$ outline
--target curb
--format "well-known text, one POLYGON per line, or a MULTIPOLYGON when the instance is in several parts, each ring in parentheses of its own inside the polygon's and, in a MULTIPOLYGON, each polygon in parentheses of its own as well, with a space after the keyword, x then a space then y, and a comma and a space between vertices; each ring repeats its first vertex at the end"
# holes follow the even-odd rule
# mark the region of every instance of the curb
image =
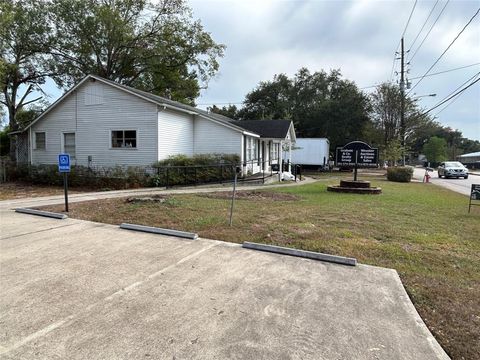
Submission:
POLYGON ((15 212, 27 214, 40 216, 58 219, 62 219, 62 220, 67 218, 69 217, 65 214, 56 213, 47 211, 38 210, 27 208, 15 208, 15 212))
POLYGON ((121 229, 124 229, 144 232, 157 234, 164 235, 173 236, 187 239, 194 240, 198 239, 198 234, 194 233, 187 232, 169 229, 160 228, 134 224, 122 223, 120 226, 121 229))
POLYGON ((323 261, 335 263, 344 265, 355 266, 357 265, 357 261, 355 258, 351 258, 308 251, 289 248, 271 245, 260 244, 256 243, 249 242, 245 242, 241 245, 244 248, 263 251, 287 255, 306 258, 323 261))

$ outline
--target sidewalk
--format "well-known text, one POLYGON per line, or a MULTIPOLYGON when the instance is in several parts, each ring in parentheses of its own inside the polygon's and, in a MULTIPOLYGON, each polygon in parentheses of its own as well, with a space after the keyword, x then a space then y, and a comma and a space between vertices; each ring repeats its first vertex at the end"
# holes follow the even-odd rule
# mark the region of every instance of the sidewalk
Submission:
MULTIPOLYGON (((95 200, 115 198, 131 196, 143 196, 148 195, 152 196, 158 194, 180 194, 203 193, 222 191, 232 191, 233 184, 225 184, 221 185, 205 185, 194 187, 170 188, 146 188, 122 190, 100 192, 78 193, 69 195, 69 203, 95 200)), ((49 196, 33 198, 13 199, 0 201, 0 209, 7 209, 19 207, 40 206, 60 204, 64 202, 64 195, 49 196)), ((304 181, 298 182, 285 183, 268 185, 241 185, 236 188, 239 190, 248 190, 269 189, 273 188, 297 186, 314 183, 319 180, 306 177, 304 181)))

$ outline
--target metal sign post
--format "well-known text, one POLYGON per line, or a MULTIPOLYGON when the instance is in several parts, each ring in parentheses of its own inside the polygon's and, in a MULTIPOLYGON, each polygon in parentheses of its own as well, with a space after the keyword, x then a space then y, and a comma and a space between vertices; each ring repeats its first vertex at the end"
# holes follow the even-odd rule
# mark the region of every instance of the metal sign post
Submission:
POLYGON ((69 154, 59 154, 58 159, 58 168, 60 173, 63 173, 64 186, 65 206, 65 212, 69 212, 68 205, 68 174, 70 171, 70 158, 69 154))
POLYGON ((474 203, 472 205, 472 200, 475 201, 477 200, 480 201, 480 184, 472 184, 471 189, 471 191, 469 203, 469 209, 468 211, 470 214, 471 206, 480 206, 480 204, 474 203))

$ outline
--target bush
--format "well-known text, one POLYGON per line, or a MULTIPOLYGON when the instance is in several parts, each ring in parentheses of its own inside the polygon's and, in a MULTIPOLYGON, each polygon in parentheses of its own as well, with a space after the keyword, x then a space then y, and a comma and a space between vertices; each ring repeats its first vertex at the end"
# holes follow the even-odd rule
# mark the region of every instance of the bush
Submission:
POLYGON ((389 167, 387 170, 387 178, 389 181, 400 182, 410 182, 412 178, 414 170, 413 167, 407 166, 403 167, 389 167))
POLYGON ((152 176, 150 180, 150 186, 166 186, 196 184, 229 181, 234 177, 235 171, 235 165, 240 164, 240 157, 235 154, 198 154, 191 157, 184 155, 175 155, 151 165, 156 171, 156 175, 152 176))
MULTIPOLYGON (((119 166, 112 168, 102 168, 94 169, 82 166, 72 166, 71 171, 68 175, 68 182, 71 187, 85 187, 95 189, 122 189, 143 187, 149 185, 151 176, 141 167, 123 167, 119 166)), ((57 165, 19 165, 8 170, 9 180, 16 180, 29 182, 33 184, 48 185, 55 185, 59 186, 63 184, 63 174, 59 173, 57 165)))
POLYGON ((208 165, 231 164, 235 164, 235 165, 240 163, 240 159, 239 155, 235 154, 196 154, 195 156, 189 157, 185 155, 175 155, 171 156, 164 160, 154 163, 153 166, 155 168, 167 166, 195 166, 208 165))

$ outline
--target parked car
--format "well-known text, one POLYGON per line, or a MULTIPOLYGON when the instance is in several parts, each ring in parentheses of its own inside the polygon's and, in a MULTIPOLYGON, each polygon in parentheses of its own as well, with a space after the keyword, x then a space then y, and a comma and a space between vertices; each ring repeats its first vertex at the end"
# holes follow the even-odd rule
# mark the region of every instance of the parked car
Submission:
POLYGON ((452 161, 450 162, 442 162, 438 167, 438 176, 440 179, 443 175, 446 178, 454 177, 457 178, 462 177, 466 179, 468 178, 468 169, 461 163, 456 161, 452 161))

